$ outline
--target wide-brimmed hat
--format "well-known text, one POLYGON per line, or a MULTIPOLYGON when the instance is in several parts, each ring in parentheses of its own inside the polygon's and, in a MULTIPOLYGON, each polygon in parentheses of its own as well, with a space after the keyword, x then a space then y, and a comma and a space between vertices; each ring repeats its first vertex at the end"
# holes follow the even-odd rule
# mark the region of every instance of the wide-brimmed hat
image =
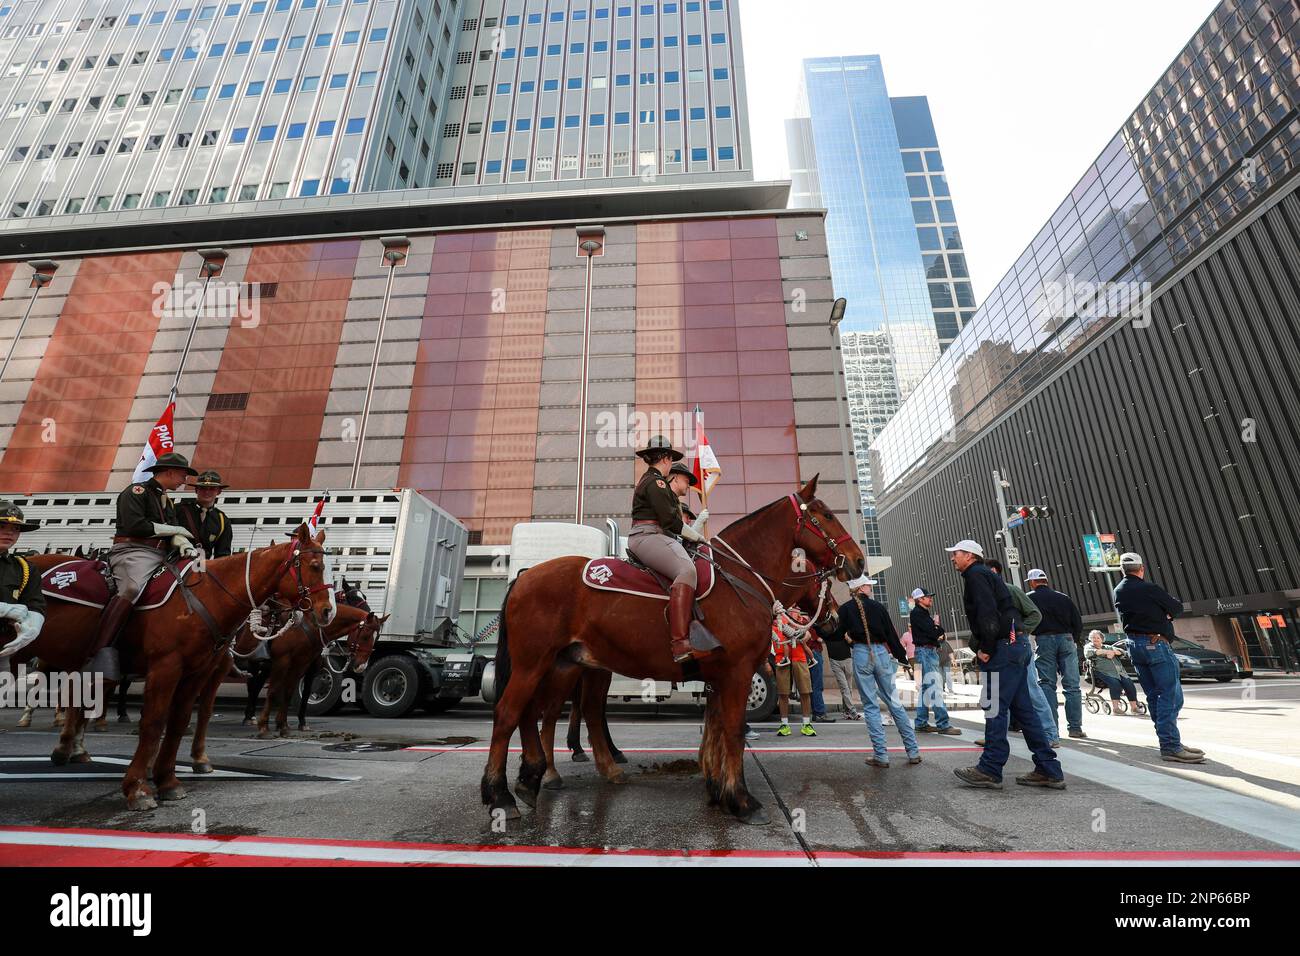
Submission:
POLYGON ((684 476, 689 480, 689 485, 693 487, 697 485, 699 481, 690 468, 681 462, 675 462, 670 468, 669 473, 669 477, 679 474, 684 476))
POLYGON ((152 473, 171 468, 179 468, 185 470, 190 476, 198 476, 198 471, 191 467, 186 457, 178 453, 170 452, 159 456, 155 464, 146 469, 152 473))
POLYGON ((864 574, 847 582, 847 585, 850 591, 856 590, 864 586, 873 585, 877 584, 876 580, 864 574))
POLYGON ((657 454, 668 453, 674 462, 681 461, 684 457, 683 453, 673 448, 670 441, 662 435, 657 435, 649 439, 646 447, 635 452, 636 455, 645 459, 647 455, 653 453, 657 454))
POLYGON ((196 479, 185 482, 192 487, 213 487, 221 489, 230 487, 223 482, 218 472, 211 470, 207 470, 198 474, 196 479))
POLYGON ((17 505, 7 500, 0 500, 0 525, 17 525, 19 531, 31 531, 39 528, 39 521, 25 521, 23 513, 17 505))

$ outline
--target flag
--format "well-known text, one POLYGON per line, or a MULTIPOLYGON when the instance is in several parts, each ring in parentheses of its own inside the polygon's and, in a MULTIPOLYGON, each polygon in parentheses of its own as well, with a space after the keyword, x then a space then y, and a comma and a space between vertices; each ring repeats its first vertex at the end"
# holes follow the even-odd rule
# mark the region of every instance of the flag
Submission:
POLYGON ((696 453, 692 470, 699 483, 699 487, 704 494, 710 491, 720 476, 721 469, 717 459, 708 441, 702 425, 702 414, 698 404, 695 409, 696 425, 696 453))
POLYGON ((329 495, 327 490, 318 501, 312 514, 307 520, 308 531, 311 535, 315 535, 318 530, 318 526, 323 510, 324 505, 329 495))
POLYGON ((169 403, 150 433, 132 478, 133 483, 143 482, 152 477, 152 472, 148 470, 156 463, 161 455, 174 451, 174 440, 173 419, 175 404, 174 398, 169 403))

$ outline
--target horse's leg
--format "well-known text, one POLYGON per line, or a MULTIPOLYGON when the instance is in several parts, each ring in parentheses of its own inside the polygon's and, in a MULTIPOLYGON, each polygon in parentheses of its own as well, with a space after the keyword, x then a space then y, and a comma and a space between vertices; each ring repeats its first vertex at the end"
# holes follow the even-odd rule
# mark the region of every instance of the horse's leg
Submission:
POLYGON ((719 713, 720 709, 719 696, 716 690, 711 690, 707 697, 705 708, 703 732, 699 754, 699 762, 711 806, 719 804, 721 800, 721 786, 719 780, 722 770, 722 762, 718 747, 718 729, 720 721, 719 713))
POLYGON ((152 765, 181 680, 181 663, 178 657, 172 656, 150 667, 146 677, 137 748, 123 779, 122 789, 131 810, 153 810, 157 805, 146 780, 152 765))
POLYGON ((60 766, 70 763, 88 763, 92 759, 84 745, 84 731, 86 720, 84 709, 77 707, 68 706, 58 710, 62 717, 62 728, 59 741, 51 754, 51 762, 60 766))
POLYGON ((175 801, 186 798, 187 793, 176 776, 175 769, 179 747, 187 728, 198 694, 206 688, 208 674, 201 673, 185 677, 177 686, 168 715, 165 733, 154 762, 153 777, 158 800, 175 801))
POLYGON ((206 753, 206 736, 210 720, 214 712, 216 699, 222 682, 229 668, 229 658, 223 652, 200 692, 198 713, 191 751, 192 770, 197 774, 205 774, 213 772, 211 762, 206 753))
POLYGON ((307 723, 307 709, 312 687, 321 666, 321 658, 317 656, 309 666, 302 679, 302 693, 300 697, 298 712, 298 728, 300 732, 310 731, 311 727, 307 723))
POLYGON ((120 723, 128 723, 130 719, 127 707, 127 694, 132 682, 128 679, 124 678, 118 686, 117 701, 117 721, 120 723))
POLYGON ((625 775, 615 762, 608 737, 602 731, 603 712, 605 703, 604 684, 590 679, 592 674, 584 675, 580 696, 583 719, 588 729, 588 741, 599 772, 611 783, 620 784, 627 782, 625 775))
POLYGON ((257 662, 251 665, 251 674, 247 681, 247 699, 243 723, 244 727, 253 721, 257 710, 257 703, 268 672, 267 668, 261 666, 261 662, 257 662))
MULTIPOLYGON (((627 763, 627 758, 619 748, 614 744, 609 727, 607 707, 608 703, 608 692, 612 681, 613 673, 608 671, 601 670, 589 672, 583 682, 584 693, 591 693, 599 702, 601 716, 600 729, 610 750, 614 763, 623 764, 627 763)), ((593 732, 589 729, 589 735, 593 732)))
POLYGON ((519 815, 516 803, 507 786, 506 769, 510 740, 529 710, 534 692, 553 665, 553 659, 531 662, 526 669, 521 662, 515 660, 506 689, 495 705, 492 736, 488 760, 481 782, 481 801, 487 805, 495 823, 499 810, 504 814, 504 819, 517 819, 519 815))
MULTIPOLYGON (((554 745, 556 726, 565 702, 572 694, 576 696, 573 685, 581 686, 582 668, 572 665, 557 665, 547 682, 548 693, 544 695, 545 705, 541 715, 541 744, 546 762, 546 771, 541 785, 548 789, 562 789, 563 781, 555 766, 554 755, 554 745)), ((576 701, 573 712, 577 712, 576 701)), ((571 739, 574 733, 570 730, 571 739)))
POLYGON ((581 709, 579 701, 576 696, 572 703, 570 710, 566 742, 571 754, 571 760, 575 762, 587 762, 591 759, 584 750, 581 743, 581 709))
POLYGON ((747 670, 741 679, 730 674, 716 691, 719 697, 719 706, 715 746, 721 758, 720 802, 725 809, 745 822, 758 825, 767 824, 769 819, 761 803, 747 790, 743 770, 744 750, 742 728, 751 679, 747 670))
POLYGON ((522 746, 521 764, 515 789, 515 793, 531 808, 535 808, 541 784, 547 765, 538 728, 538 722, 541 716, 541 702, 533 701, 526 709, 519 727, 522 746))

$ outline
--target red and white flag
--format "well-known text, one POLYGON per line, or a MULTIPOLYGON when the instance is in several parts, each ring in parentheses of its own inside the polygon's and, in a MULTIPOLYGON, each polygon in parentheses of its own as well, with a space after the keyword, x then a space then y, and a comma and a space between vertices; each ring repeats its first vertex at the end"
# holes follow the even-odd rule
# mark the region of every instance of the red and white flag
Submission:
POLYGON ((325 503, 329 495, 327 490, 318 501, 312 514, 307 520, 308 532, 313 535, 316 534, 325 503))
POLYGON ((169 403, 150 433, 132 478, 133 483, 145 482, 152 477, 152 472, 148 470, 157 462, 160 455, 175 451, 174 440, 173 418, 175 405, 174 400, 169 403))
POLYGON ((699 488, 706 493, 711 490, 721 474, 721 469, 718 461, 708 441, 702 425, 702 414, 698 404, 695 409, 696 425, 696 453, 692 470, 699 483, 699 488))

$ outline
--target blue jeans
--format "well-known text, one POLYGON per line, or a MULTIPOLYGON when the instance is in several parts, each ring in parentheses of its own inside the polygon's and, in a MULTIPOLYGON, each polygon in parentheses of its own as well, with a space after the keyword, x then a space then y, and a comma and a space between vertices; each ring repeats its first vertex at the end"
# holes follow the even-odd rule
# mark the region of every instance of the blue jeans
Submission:
POLYGON ((888 762, 889 758, 884 729, 877 697, 884 701, 903 740, 906 752, 911 757, 920 755, 917 740, 912 724, 896 693, 894 679, 897 665, 886 646, 881 644, 865 644, 856 642, 851 645, 855 676, 861 698, 864 715, 876 759, 888 762))
POLYGON ((984 751, 976 767, 985 774, 1001 782, 1004 767, 1011 753, 1007 737, 1009 722, 1012 717, 1019 723, 1025 740, 1031 751, 1036 769, 1052 779, 1063 779, 1063 772, 1055 753, 1048 745, 1049 728, 1045 730, 1031 700, 1030 688, 1035 683, 1029 676, 1029 668, 1033 655, 1026 637, 1019 636, 1013 644, 1009 639, 999 640, 988 662, 979 663, 985 684, 981 694, 981 704, 986 714, 984 751))
POLYGON ((1056 694, 1058 673, 1065 700, 1065 707, 1068 729, 1077 731, 1082 729, 1082 705, 1080 687, 1079 665, 1076 645, 1071 635, 1062 633, 1037 635, 1037 676, 1053 719, 1053 725, 1059 737, 1058 699, 1056 694))
MULTIPOLYGON (((1050 707, 1039 683, 1039 676, 1035 661, 1034 654, 1031 648, 1027 659, 1026 676, 1029 697, 1032 707, 1049 739, 1056 739, 1058 735, 1056 729, 1056 715, 1050 707)), ((1024 634, 1019 634, 1017 643, 1024 642, 1026 647, 1031 647, 1028 636, 1024 634)))
POLYGON ((925 646, 916 648, 916 661, 921 666, 922 678, 916 710, 915 727, 918 729, 927 725, 930 706, 933 706, 936 724, 939 729, 944 729, 950 726, 950 719, 943 702, 943 683, 937 648, 925 646))
POLYGON ((1136 688, 1129 677, 1122 673, 1116 678, 1097 671, 1096 676, 1107 688, 1112 700, 1120 700, 1121 696, 1125 696, 1131 701, 1137 701, 1136 688))
POLYGON ((810 652, 811 702, 811 709, 814 716, 826 716, 826 710, 823 695, 823 657, 810 652))
POLYGON ((1179 665, 1168 643, 1129 633, 1132 648, 1131 656, 1147 699, 1147 704, 1154 723, 1162 754, 1181 751, 1182 745, 1176 722, 1183 703, 1179 665))

